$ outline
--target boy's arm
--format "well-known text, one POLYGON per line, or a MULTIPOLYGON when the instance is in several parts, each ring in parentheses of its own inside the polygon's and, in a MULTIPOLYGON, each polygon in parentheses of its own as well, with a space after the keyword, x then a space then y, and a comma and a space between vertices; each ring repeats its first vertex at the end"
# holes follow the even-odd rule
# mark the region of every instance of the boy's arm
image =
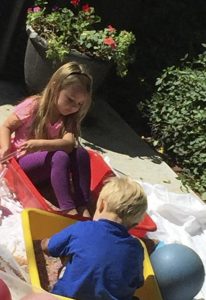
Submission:
MULTIPOLYGON (((44 253, 48 255, 49 257, 50 255, 48 248, 49 240, 51 239, 46 238, 42 240, 41 243, 41 247, 44 253)), ((67 264, 68 261, 70 261, 70 257, 69 255, 67 256, 60 256, 61 262, 63 266, 67 264)))
POLYGON ((70 255, 70 243, 71 237, 75 234, 76 228, 77 223, 67 227, 59 232, 55 234, 50 238, 49 239, 47 238, 42 240, 41 245, 42 249, 45 253, 54 257, 62 257, 70 255))
POLYGON ((21 122, 17 116, 13 113, 4 121, 0 128, 0 139, 1 155, 2 159, 5 155, 7 155, 10 149, 11 141, 11 135, 21 124, 21 122))
POLYGON ((25 142, 21 145, 21 148, 22 154, 25 154, 37 151, 54 151, 61 150, 66 152, 69 153, 73 150, 75 143, 75 139, 73 134, 71 133, 66 133, 63 138, 55 139, 31 139, 25 142))

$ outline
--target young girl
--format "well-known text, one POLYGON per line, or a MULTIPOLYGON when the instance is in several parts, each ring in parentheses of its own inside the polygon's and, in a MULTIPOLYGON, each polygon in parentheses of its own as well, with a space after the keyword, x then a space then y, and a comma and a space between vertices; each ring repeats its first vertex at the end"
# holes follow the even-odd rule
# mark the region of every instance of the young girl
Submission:
POLYGON ((29 97, 15 107, 13 112, 6 120, 0 128, 0 158, 4 157, 10 152, 16 149, 19 151, 19 156, 18 161, 20 165, 35 185, 49 179, 61 210, 71 215, 80 214, 86 217, 90 217, 87 206, 89 200, 90 184, 90 162, 88 152, 83 148, 79 144, 78 138, 80 133, 80 125, 90 106, 91 102, 92 79, 83 66, 75 62, 71 62, 62 66, 54 73, 46 87, 40 95, 29 97), (69 180, 70 172, 72 176, 74 191, 74 196, 72 197, 69 180), (14 132, 14 138, 10 137, 14 132))

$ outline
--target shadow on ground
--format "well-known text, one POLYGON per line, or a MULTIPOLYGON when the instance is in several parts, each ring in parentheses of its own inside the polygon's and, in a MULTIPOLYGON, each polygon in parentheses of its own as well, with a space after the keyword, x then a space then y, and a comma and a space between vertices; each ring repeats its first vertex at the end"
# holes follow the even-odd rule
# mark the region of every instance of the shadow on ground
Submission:
POLYGON ((25 97, 26 97, 26 90, 24 86, 17 83, 5 81, 0 81, 0 105, 4 105, 9 104, 14 105, 20 101, 25 97))
POLYGON ((153 149, 146 144, 121 118, 107 103, 101 96, 95 98, 95 103, 83 124, 82 129, 82 136, 85 141, 83 145, 90 147, 103 153, 107 150, 122 154, 127 155, 131 157, 137 157, 137 156, 141 159, 149 159, 156 163, 161 163, 162 160, 153 149))

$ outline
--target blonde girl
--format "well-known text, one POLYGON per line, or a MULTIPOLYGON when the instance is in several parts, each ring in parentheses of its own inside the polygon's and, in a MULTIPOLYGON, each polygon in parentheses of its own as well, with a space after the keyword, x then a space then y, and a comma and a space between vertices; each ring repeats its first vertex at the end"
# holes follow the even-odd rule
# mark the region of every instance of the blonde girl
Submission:
POLYGON ((73 214, 79 214, 90 217, 87 207, 89 199, 90 175, 90 164, 88 152, 79 145, 79 138, 81 122, 87 113, 91 103, 92 83, 92 79, 83 66, 75 62, 71 62, 62 66, 54 73, 43 92, 39 95, 29 97, 15 107, 13 112, 6 120, 0 128, 0 141, 1 145, 0 154, 1 158, 5 157, 9 152, 18 149, 20 154, 18 161, 20 165, 32 181, 36 185, 48 180, 50 181, 58 202, 60 209, 66 213, 73 214), (71 172, 74 189, 74 196, 71 192, 68 178, 71 172), (14 138, 11 137, 14 132, 14 138))

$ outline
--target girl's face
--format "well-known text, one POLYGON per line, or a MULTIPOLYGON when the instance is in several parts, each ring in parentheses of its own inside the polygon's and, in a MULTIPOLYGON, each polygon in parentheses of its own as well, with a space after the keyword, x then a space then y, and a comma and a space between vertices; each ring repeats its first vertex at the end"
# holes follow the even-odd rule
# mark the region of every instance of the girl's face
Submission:
POLYGON ((57 102, 57 107, 58 111, 61 115, 65 116, 78 112, 84 103, 87 101, 88 97, 88 93, 82 88, 78 85, 77 84, 73 84, 67 87, 66 87, 60 91, 59 96, 57 102))

